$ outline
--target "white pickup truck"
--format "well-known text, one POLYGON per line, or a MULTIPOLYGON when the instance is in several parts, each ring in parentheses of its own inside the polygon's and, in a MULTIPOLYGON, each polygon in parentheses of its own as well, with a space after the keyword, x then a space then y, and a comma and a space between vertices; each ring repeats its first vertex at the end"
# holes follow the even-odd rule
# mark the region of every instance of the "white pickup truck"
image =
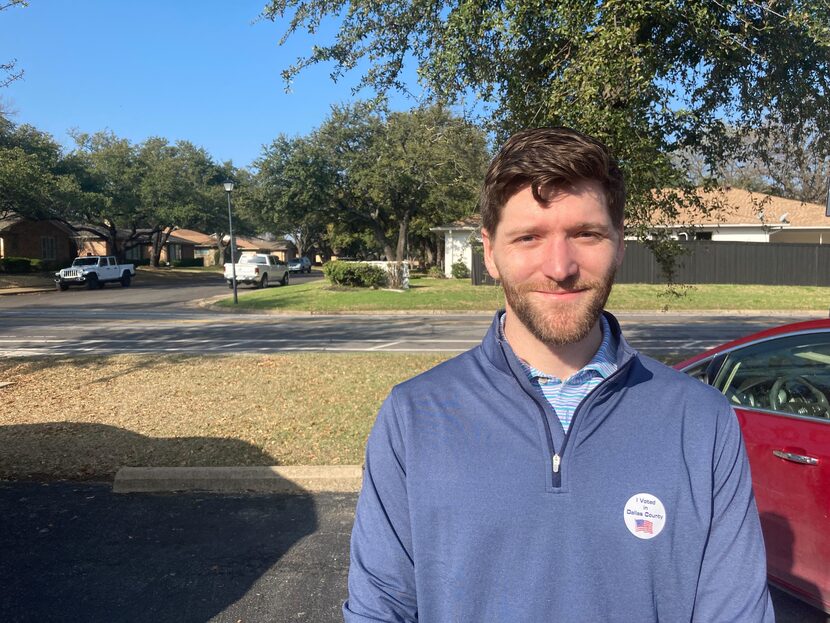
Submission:
POLYGON ((224 276, 229 288, 233 288, 233 270, 235 266, 237 283, 246 283, 261 288, 267 287, 269 283, 278 281, 282 285, 287 285, 289 281, 289 270, 287 265, 275 256, 264 254, 243 254, 235 265, 228 263, 224 264, 224 276))
POLYGON ((66 291, 70 285, 85 285, 87 289, 103 288, 106 283, 118 282, 124 287, 129 287, 132 278, 135 274, 134 264, 118 264, 115 256, 82 256, 74 259, 71 267, 62 269, 56 273, 54 278, 57 290, 66 291))

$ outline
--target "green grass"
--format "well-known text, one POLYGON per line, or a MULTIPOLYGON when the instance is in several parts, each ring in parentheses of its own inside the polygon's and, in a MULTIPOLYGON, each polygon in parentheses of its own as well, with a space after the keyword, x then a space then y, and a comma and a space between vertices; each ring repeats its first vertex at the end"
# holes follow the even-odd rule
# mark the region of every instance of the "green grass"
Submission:
MULTIPOLYGON (((313 312, 379 312, 405 310, 416 311, 493 311, 504 306, 501 287, 485 286, 472 286, 467 280, 416 278, 411 281, 412 288, 406 292, 360 289, 334 289, 324 280, 277 288, 248 292, 243 287, 239 303, 241 309, 313 312)), ((613 311, 666 310, 785 310, 789 311, 810 310, 824 310, 830 308, 830 287, 703 284, 678 288, 672 291, 661 285, 635 284, 617 284, 606 307, 613 311)), ((232 300, 228 298, 218 303, 222 307, 233 307, 232 300)))
MULTIPOLYGON (((488 287, 472 287, 469 282, 447 279, 416 278, 411 280, 411 288, 407 291, 377 290, 358 288, 342 288, 334 289, 324 280, 249 292, 241 289, 240 308, 256 310, 276 310, 322 312, 343 311, 355 311, 440 310, 472 311, 493 310, 503 306, 503 296, 500 288, 488 287)), ((233 306, 231 298, 220 301, 219 306, 233 306)))

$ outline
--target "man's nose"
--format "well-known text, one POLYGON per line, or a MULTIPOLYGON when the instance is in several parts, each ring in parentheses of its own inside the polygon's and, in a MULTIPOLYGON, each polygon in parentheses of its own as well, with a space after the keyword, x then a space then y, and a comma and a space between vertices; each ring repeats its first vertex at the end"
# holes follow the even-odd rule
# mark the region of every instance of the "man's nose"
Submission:
POLYGON ((545 257, 543 263, 543 273, 549 278, 558 282, 566 281, 578 274, 579 267, 574 250, 567 239, 551 239, 545 247, 545 257))

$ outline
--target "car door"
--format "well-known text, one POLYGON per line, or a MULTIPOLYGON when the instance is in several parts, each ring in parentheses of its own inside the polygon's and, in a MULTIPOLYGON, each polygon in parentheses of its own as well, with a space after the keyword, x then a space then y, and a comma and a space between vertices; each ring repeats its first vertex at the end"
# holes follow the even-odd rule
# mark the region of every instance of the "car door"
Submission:
POLYGON ((766 543, 769 573, 773 581, 825 609, 830 609, 830 403, 830 332, 807 332, 770 339, 747 345, 728 353, 713 382, 733 404, 741 426, 752 471, 754 489, 766 543))

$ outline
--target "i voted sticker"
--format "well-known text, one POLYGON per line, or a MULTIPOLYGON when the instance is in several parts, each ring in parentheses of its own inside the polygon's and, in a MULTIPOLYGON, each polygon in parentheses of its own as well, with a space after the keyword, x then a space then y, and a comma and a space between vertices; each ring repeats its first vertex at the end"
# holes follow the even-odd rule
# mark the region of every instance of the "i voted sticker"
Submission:
POLYGON ((654 495, 647 493, 638 493, 630 498, 625 505, 624 514, 624 519, 627 529, 636 537, 642 539, 650 539, 656 537, 662 530, 666 522, 666 513, 663 503, 654 495))

